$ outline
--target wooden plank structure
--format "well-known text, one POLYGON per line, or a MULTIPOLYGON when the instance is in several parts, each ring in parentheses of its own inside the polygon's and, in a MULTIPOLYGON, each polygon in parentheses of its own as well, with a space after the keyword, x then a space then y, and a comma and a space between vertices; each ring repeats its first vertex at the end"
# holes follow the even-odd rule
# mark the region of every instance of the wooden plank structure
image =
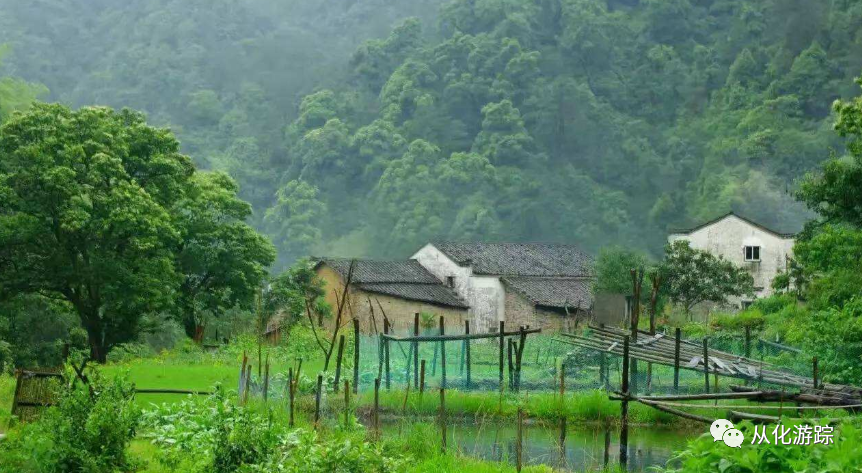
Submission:
MULTIPOLYGON (((510 356, 509 364, 511 388, 516 391, 520 388, 522 357, 527 335, 541 333, 541 328, 520 327, 517 331, 505 331, 503 322, 500 322, 500 331, 496 333, 471 333, 467 321, 463 334, 445 334, 444 327, 444 318, 440 316, 439 335, 418 335, 418 330, 414 328, 414 336, 399 336, 393 335, 384 322, 384 333, 379 334, 379 345, 383 347, 383 356, 378 358, 378 372, 385 372, 387 377, 386 389, 390 388, 389 382, 390 364, 389 354, 391 342, 408 344, 410 350, 406 355, 405 378, 407 382, 414 381, 414 385, 419 389, 419 371, 418 348, 420 343, 427 342, 439 344, 439 349, 441 361, 441 386, 446 387, 447 383, 445 342, 460 342, 464 343, 461 363, 465 365, 467 377, 466 386, 471 384, 471 368, 472 360, 470 350, 470 342, 474 340, 489 339, 499 339, 499 375, 501 390, 503 380, 505 339, 511 344, 517 336, 516 348, 514 356, 510 356), (411 365, 414 369, 415 381, 410 377, 411 365)), ((436 365, 436 361, 432 361, 432 377, 435 373, 433 369, 436 365)))
POLYGON ((20 420, 27 421, 35 419, 43 409, 55 404, 56 390, 63 381, 62 375, 57 372, 49 371, 17 370, 16 375, 16 382, 11 413, 20 420))
MULTIPOLYGON (((640 336, 636 342, 631 343, 630 357, 653 363, 674 367, 675 370, 682 369, 758 382, 757 381, 800 389, 819 390, 862 399, 862 388, 828 383, 822 383, 815 387, 813 378, 790 373, 772 364, 765 362, 710 348, 705 352, 703 344, 683 339, 679 340, 678 349, 676 338, 660 333, 653 335, 643 331, 639 331, 640 336)), ((565 333, 557 341, 609 354, 623 356, 622 344, 624 337, 630 332, 611 327, 590 326, 592 333, 588 336, 565 333)))

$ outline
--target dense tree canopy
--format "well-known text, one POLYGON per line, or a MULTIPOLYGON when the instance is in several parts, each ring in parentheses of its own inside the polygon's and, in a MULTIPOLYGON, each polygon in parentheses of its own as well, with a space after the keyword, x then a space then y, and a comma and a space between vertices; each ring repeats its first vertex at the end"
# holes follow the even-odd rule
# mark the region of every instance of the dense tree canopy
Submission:
POLYGON ((659 255, 668 226, 689 225, 735 208, 769 225, 804 222, 809 216, 792 198, 793 182, 842 146, 842 138, 830 132, 830 102, 858 94, 849 81, 862 70, 862 5, 850 0, 535 0, 430 0, 413 2, 289 0, 108 2, 87 0, 32 2, 1 0, 0 40, 15 43, 6 65, 12 73, 28 81, 46 84, 55 98, 77 105, 96 103, 144 109, 154 123, 174 125, 186 151, 203 167, 224 170, 237 180, 241 197, 253 204, 253 224, 271 234, 282 251, 282 265, 308 253, 364 254, 393 257, 407 254, 428 238, 568 241, 595 250, 607 243, 643 248, 659 255))
POLYGON ((678 240, 667 245, 665 258, 661 265, 660 272, 664 281, 664 294, 673 302, 680 304, 688 315, 695 305, 705 302, 720 304, 726 303, 729 297, 754 296, 754 284, 753 277, 746 268, 737 267, 734 263, 706 251, 692 248, 687 240, 678 240))
POLYGON ((103 362, 110 347, 133 340, 141 331, 143 315, 176 309, 184 320, 193 319, 199 307, 213 310, 222 305, 248 302, 274 257, 274 248, 241 220, 249 214, 248 205, 236 198, 236 185, 226 175, 197 173, 189 158, 179 152, 179 144, 169 130, 149 127, 141 114, 127 110, 118 112, 102 107, 88 107, 73 111, 61 105, 39 104, 26 113, 16 114, 0 127, 0 300, 31 293, 70 304, 87 333, 92 358, 103 362))

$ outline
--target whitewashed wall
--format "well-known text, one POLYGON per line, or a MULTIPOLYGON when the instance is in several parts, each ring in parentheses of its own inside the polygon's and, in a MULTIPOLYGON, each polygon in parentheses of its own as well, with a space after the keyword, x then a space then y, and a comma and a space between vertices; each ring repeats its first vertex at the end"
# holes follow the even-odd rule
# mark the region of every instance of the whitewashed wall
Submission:
POLYGON ((498 321, 505 320, 505 291, 498 277, 489 276, 473 275, 471 267, 461 267, 433 245, 429 243, 416 252, 412 257, 445 284, 448 276, 454 276, 455 290, 461 298, 465 300, 470 307, 469 312, 474 321, 473 326, 477 332, 487 332, 498 326, 498 321))
MULTIPOLYGON (((753 277, 757 297, 765 297, 772 294, 771 282, 778 273, 787 271, 788 261, 792 256, 794 239, 790 237, 782 237, 776 234, 762 229, 734 215, 730 215, 723 219, 688 234, 673 234, 669 236, 669 243, 680 239, 689 241, 692 247, 722 256, 740 266, 749 269, 753 277), (744 246, 761 246, 761 262, 745 262, 743 250, 744 246)), ((734 304, 738 304, 740 299, 729 301, 734 304)))

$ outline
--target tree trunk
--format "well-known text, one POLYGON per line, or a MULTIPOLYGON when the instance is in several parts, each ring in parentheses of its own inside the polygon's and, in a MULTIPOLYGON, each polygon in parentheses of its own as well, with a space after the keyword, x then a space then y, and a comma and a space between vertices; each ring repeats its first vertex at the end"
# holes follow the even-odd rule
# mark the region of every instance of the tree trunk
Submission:
POLYGON ((100 364, 106 363, 107 353, 108 352, 106 344, 104 342, 103 332, 100 327, 91 326, 95 324, 90 324, 87 328, 88 338, 88 343, 90 347, 90 358, 100 364))

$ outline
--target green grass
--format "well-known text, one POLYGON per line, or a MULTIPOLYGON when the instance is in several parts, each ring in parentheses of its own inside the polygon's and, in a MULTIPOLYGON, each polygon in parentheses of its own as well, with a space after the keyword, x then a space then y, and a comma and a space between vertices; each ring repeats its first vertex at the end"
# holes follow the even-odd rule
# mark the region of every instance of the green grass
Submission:
POLYGON ((10 417, 15 385, 15 378, 8 375, 0 375, 0 433, 4 433, 8 427, 9 417, 10 417))
MULTIPOLYGON (((550 393, 524 393, 519 395, 482 392, 464 392, 449 389, 446 393, 446 410, 448 416, 475 417, 495 419, 514 419, 520 406, 528 418, 543 420, 556 420, 564 415, 569 420, 586 422, 607 423, 619 422, 620 402, 608 400, 608 395, 603 391, 592 391, 567 394, 562 404, 558 394, 550 393)), ((380 405, 382 411, 392 414, 423 415, 436 415, 439 411, 439 392, 411 393, 408 397, 405 410, 404 391, 380 392, 380 405)), ((689 423, 677 417, 640 404, 632 404, 630 410, 630 422, 658 425, 677 425, 689 423)), ((373 404, 373 394, 365 393, 360 396, 359 403, 360 409, 367 411, 371 409, 373 404)))

